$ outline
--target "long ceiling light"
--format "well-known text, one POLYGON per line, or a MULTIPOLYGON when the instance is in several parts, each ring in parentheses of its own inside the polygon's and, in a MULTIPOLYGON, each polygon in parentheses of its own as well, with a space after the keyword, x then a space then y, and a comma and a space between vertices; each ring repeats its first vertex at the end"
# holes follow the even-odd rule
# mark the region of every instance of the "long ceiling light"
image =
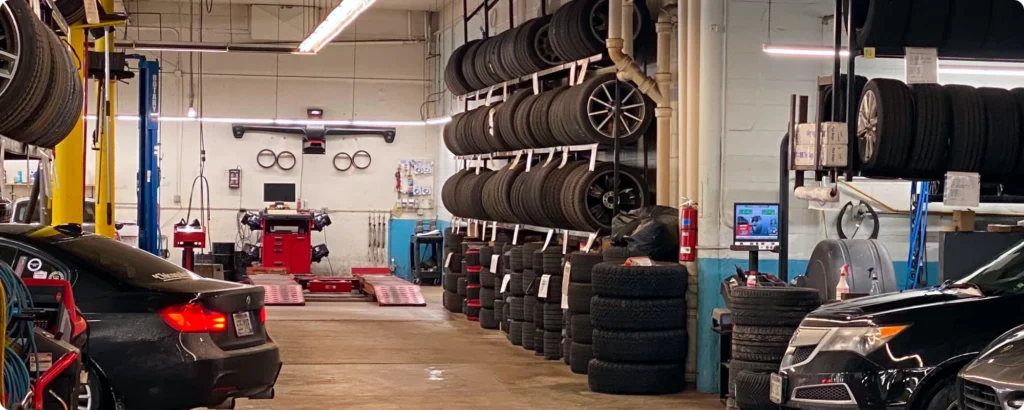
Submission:
MULTIPOLYGON (((1024 69, 1011 67, 976 66, 968 65, 948 65, 940 63, 937 73, 944 74, 975 75, 994 76, 1007 76, 1020 77, 1024 76, 1024 69)), ((782 46, 766 44, 762 46, 763 53, 774 55, 808 57, 834 57, 834 51, 831 47, 817 46, 782 46)), ((842 57, 849 57, 849 51, 844 49, 839 52, 842 57)))
POLYGON ((298 53, 316 53, 329 43, 343 31, 345 27, 354 21, 360 14, 371 6, 377 0, 341 0, 337 7, 317 27, 308 37, 301 42, 298 48, 298 53))
MULTIPOLYGON (((286 125, 308 126, 345 125, 379 127, 419 127, 445 124, 451 121, 451 117, 441 117, 418 121, 359 120, 326 120, 292 119, 246 118, 214 117, 204 117, 200 118, 169 116, 152 116, 161 122, 194 122, 228 124, 235 123, 286 125)), ((120 115, 115 118, 120 121, 130 121, 135 122, 139 121, 139 116, 120 115)), ((96 115, 87 115, 85 120, 96 120, 96 115)))

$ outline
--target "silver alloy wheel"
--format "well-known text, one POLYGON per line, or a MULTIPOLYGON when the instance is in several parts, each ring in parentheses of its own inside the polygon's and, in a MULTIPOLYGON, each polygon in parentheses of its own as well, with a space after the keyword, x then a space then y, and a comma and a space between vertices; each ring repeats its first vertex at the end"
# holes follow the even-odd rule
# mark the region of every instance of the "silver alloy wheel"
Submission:
MULTIPOLYGON (((623 138, 633 134, 642 126, 647 115, 644 97, 636 87, 624 82, 619 82, 621 102, 619 121, 618 138, 623 138)), ((612 124, 614 96, 616 80, 606 82, 595 88, 588 99, 587 113, 592 127, 607 138, 612 138, 612 124)))
POLYGON ((15 75, 16 75, 20 59, 21 49, 19 28, 9 4, 3 3, 0 7, 0 95, 3 95, 13 81, 15 75))
MULTIPOLYGON (((609 26, 608 19, 608 2, 603 0, 595 3, 589 12, 590 34, 602 42, 607 38, 609 26)), ((633 38, 636 39, 639 37, 642 26, 645 22, 641 18, 640 11, 634 3, 633 24, 633 38)))
POLYGON ((877 110, 878 106, 876 93, 872 90, 866 90, 861 100, 858 112, 858 118, 857 137, 859 141, 858 146, 859 154, 862 162, 868 162, 874 155, 878 139, 878 114, 877 110))
POLYGON ((79 394, 78 401, 77 410, 92 410, 93 406, 93 398, 91 388, 88 383, 81 385, 82 389, 79 394))

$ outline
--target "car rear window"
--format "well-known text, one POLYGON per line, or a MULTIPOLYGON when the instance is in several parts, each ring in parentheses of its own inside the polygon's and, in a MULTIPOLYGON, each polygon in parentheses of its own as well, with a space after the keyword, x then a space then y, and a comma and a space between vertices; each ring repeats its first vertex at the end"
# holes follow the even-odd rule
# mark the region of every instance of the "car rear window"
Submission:
POLYGON ((144 251, 108 238, 95 236, 90 236, 62 242, 56 245, 62 250, 94 264, 105 273, 130 284, 142 286, 172 282, 196 280, 202 278, 175 264, 144 251))

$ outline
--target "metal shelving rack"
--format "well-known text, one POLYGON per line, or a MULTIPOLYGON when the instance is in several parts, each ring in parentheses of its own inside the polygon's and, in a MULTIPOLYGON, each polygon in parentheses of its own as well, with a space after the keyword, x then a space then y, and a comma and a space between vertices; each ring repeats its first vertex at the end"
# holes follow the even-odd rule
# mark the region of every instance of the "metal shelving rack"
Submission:
POLYGON ((550 240, 556 240, 558 235, 565 241, 570 238, 585 239, 591 245, 601 236, 599 232, 590 232, 558 228, 543 227, 526 224, 514 224, 492 221, 486 221, 456 217, 452 219, 451 223, 453 227, 462 228, 466 228, 468 233, 470 227, 474 225, 475 236, 483 240, 488 240, 493 237, 497 229, 512 231, 514 240, 518 237, 518 232, 525 231, 551 235, 550 240))

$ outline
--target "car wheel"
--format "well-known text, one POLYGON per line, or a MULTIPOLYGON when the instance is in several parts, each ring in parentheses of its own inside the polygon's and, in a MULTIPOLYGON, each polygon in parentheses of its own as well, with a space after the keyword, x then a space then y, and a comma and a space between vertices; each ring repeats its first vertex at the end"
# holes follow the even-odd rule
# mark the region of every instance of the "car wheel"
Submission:
POLYGON ((113 408, 113 400, 104 390, 102 381, 91 366, 86 366, 83 370, 87 378, 87 382, 82 385, 78 395, 78 399, 77 410, 96 410, 113 408))
POLYGON ((935 393, 925 408, 925 410, 946 410, 956 405, 956 392, 955 385, 952 378, 942 381, 942 385, 934 390, 935 393))

